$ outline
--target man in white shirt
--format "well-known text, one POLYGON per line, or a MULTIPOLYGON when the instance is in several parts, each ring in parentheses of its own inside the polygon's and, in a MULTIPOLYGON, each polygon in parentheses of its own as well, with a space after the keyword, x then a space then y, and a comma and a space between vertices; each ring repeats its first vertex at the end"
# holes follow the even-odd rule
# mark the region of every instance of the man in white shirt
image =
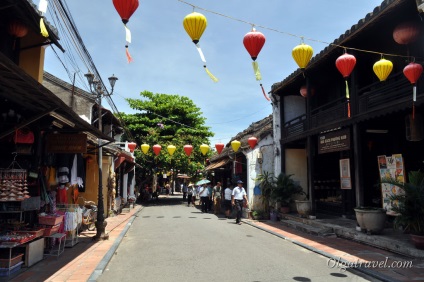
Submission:
POLYGON ((210 194, 209 189, 205 186, 207 185, 204 185, 200 188, 199 195, 201 203, 201 208, 202 212, 208 213, 208 208, 211 195, 210 194))
POLYGON ((224 200, 225 214, 227 219, 231 219, 230 214, 232 210, 232 188, 233 188, 231 184, 230 186, 225 189, 224 192, 224 200))
POLYGON ((246 203, 246 207, 248 204, 248 200, 246 192, 244 188, 243 187, 243 181, 239 180, 237 182, 237 187, 234 188, 232 192, 232 205, 236 207, 237 211, 236 225, 237 224, 241 225, 241 222, 242 212, 244 204, 243 199, 246 203))

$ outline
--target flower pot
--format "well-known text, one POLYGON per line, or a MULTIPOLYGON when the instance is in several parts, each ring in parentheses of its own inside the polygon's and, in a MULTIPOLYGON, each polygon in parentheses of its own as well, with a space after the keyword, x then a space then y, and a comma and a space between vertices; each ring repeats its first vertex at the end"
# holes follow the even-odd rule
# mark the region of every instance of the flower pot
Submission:
POLYGON ((299 215, 303 217, 308 217, 311 211, 311 202, 307 200, 297 200, 295 201, 296 205, 296 208, 299 215))
POLYGON ((277 221, 277 213, 275 212, 270 212, 270 220, 274 222, 277 221))
POLYGON ((367 232, 367 234, 381 234, 385 226, 386 218, 386 210, 379 208, 354 208, 355 212, 357 221, 362 230, 367 232))
POLYGON ((288 206, 281 206, 280 208, 280 212, 284 214, 286 214, 290 212, 290 207, 288 206))
POLYGON ((424 249, 424 236, 420 235, 418 235, 410 234, 411 239, 414 244, 414 246, 418 249, 424 249))

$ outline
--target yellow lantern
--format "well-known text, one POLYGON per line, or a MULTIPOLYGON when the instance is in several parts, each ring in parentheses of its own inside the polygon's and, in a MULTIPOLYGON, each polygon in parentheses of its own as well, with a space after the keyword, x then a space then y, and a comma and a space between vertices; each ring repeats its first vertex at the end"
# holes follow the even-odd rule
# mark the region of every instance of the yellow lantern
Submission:
POLYGON ((311 59, 313 54, 313 48, 310 46, 302 42, 301 44, 296 46, 292 51, 292 56, 295 61, 300 68, 302 69, 306 68, 306 67, 311 59))
POLYGON ((201 37, 207 26, 207 21, 206 17, 202 14, 196 12, 192 12, 192 13, 186 16, 183 21, 183 25, 185 30, 192 40, 194 44, 198 43, 201 37))
POLYGON ((177 148, 173 145, 168 145, 167 148, 168 152, 170 155, 171 156, 173 155, 176 149, 177 148))
POLYGON ((150 146, 147 144, 142 144, 141 147, 142 152, 145 154, 147 154, 149 150, 150 146))
POLYGON ((203 155, 206 155, 207 154, 209 150, 209 146, 207 144, 203 144, 200 146, 200 150, 203 155))
POLYGON ((376 74, 380 81, 385 81, 390 74, 393 68, 393 63, 390 61, 383 58, 380 59, 380 60, 376 62, 373 66, 373 70, 375 74, 376 74))
POLYGON ((235 153, 236 152, 237 152, 240 147, 241 143, 241 142, 237 140, 233 140, 231 143, 231 146, 235 153))
POLYGON ((199 42, 200 39, 207 26, 207 21, 206 17, 202 14, 196 12, 192 12, 192 13, 186 16, 183 20, 183 25, 185 30, 192 40, 196 47, 199 53, 201 59, 203 63, 203 67, 210 78, 215 82, 219 81, 208 69, 206 65, 206 60, 204 55, 200 47, 199 42))

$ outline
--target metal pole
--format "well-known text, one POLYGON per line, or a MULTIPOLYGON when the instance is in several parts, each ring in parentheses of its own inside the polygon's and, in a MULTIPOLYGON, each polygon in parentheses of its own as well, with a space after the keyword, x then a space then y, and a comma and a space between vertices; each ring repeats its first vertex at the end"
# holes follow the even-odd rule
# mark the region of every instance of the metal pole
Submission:
MULTIPOLYGON (((105 234, 105 228, 107 224, 104 218, 104 205, 103 200, 102 167, 102 139, 98 137, 98 157, 99 175, 98 198, 98 208, 96 226, 97 231, 96 236, 92 239, 98 240, 103 239, 108 239, 108 235, 105 234)), ((102 93, 98 93, 98 128, 102 133, 102 116, 101 107, 102 93)))

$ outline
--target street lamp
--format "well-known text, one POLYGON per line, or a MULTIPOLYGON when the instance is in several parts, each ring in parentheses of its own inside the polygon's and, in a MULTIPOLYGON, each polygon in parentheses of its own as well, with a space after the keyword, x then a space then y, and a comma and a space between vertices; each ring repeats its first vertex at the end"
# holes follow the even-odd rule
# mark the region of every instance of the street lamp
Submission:
MULTIPOLYGON (((100 239, 107 239, 105 232, 105 228, 107 224, 104 217, 103 191, 102 174, 102 139, 98 137, 98 158, 99 174, 98 197, 98 211, 97 215, 96 228, 97 232, 96 235, 93 239, 99 240, 100 239)), ((98 109, 98 128, 102 133, 102 123, 101 102, 103 96, 108 96, 112 95, 114 88, 115 82, 119 79, 113 75, 108 78, 111 88, 111 92, 104 91, 102 83, 98 80, 94 78, 94 74, 90 72, 84 75, 86 77, 90 87, 90 91, 95 95, 97 99, 98 109)))

